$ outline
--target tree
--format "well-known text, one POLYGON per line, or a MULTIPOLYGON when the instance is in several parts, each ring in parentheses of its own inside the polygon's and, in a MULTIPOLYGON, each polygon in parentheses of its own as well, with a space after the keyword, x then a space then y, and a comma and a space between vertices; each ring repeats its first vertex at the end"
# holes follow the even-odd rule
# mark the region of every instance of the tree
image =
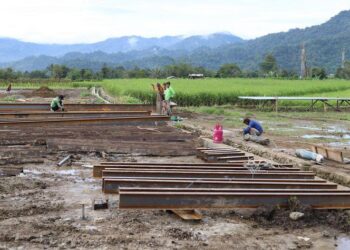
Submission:
POLYGON ((316 78, 322 80, 326 78, 327 78, 327 76, 326 72, 324 68, 312 68, 311 72, 311 76, 312 78, 316 78))
POLYGON ((233 77, 238 77, 242 76, 242 72, 238 65, 234 64, 225 64, 221 66, 217 73, 217 76, 222 78, 233 77))
POLYGON ((276 58, 271 54, 267 54, 265 57, 263 62, 261 63, 260 64, 260 70, 263 72, 261 73, 267 74, 271 76, 274 76, 276 73, 278 69, 276 58))
MULTIPOLYGON (((84 80, 91 80, 93 77, 93 72, 89 69, 84 69, 82 77, 84 80)), ((81 72, 82 74, 82 71, 81 72)))
POLYGON ((71 79, 73 81, 82 80, 81 73, 79 69, 73 68, 71 69, 70 69, 67 75, 67 78, 71 79))
POLYGON ((114 71, 110 68, 109 68, 105 63, 101 69, 101 72, 102 78, 112 78, 112 71, 114 71))
POLYGON ((344 68, 338 68, 336 73, 336 77, 338 78, 345 79, 350 79, 350 61, 348 61, 344 63, 344 68))
POLYGON ((61 79, 65 78, 67 76, 69 69, 69 68, 64 65, 52 64, 48 67, 48 69, 52 78, 60 80, 61 79))

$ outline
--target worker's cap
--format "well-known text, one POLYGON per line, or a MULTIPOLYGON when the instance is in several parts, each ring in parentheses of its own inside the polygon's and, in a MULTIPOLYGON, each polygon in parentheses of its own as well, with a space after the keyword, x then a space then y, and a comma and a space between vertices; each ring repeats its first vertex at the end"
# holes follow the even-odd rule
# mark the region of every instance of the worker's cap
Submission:
POLYGON ((64 99, 64 95, 59 95, 59 99, 63 99, 62 100, 64 99))

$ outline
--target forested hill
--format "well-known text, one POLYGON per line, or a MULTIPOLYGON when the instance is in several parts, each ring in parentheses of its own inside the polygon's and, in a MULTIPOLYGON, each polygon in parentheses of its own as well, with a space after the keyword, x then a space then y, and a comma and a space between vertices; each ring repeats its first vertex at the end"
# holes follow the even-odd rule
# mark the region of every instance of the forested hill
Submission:
POLYGON ((223 45, 238 43, 243 42, 243 39, 228 33, 215 33, 204 36, 192 36, 188 37, 178 36, 166 36, 158 38, 146 38, 138 36, 127 36, 116 38, 111 38, 100 42, 88 44, 72 44, 68 45, 56 44, 39 44, 20 41, 15 39, 5 38, 0 38, 0 62, 8 62, 21 60, 27 57, 44 55, 45 56, 60 57, 68 53, 74 52, 85 53, 91 53, 99 51, 106 53, 114 53, 149 50, 154 53, 154 49, 180 50, 188 51, 196 49, 203 46, 210 48, 216 48, 223 45))
POLYGON ((200 62, 201 58, 206 58, 204 66, 214 66, 220 57, 220 63, 235 62, 243 68, 257 68, 258 64, 267 53, 272 53, 276 58, 278 63, 282 68, 298 70, 300 66, 300 52, 301 44, 305 43, 308 64, 309 66, 326 68, 328 72, 333 72, 340 66, 342 49, 346 49, 347 59, 350 59, 350 11, 343 11, 324 24, 310 27, 305 29, 295 29, 285 32, 267 35, 256 39, 248 41, 240 46, 231 45, 225 46, 215 49, 205 51, 195 52, 189 57, 195 63, 200 62))
MULTIPOLYGON (((300 59, 300 50, 301 44, 305 43, 308 67, 325 67, 328 73, 332 73, 340 66, 342 49, 346 49, 347 59, 350 59, 350 11, 343 11, 323 24, 303 29, 294 29, 289 31, 267 35, 253 40, 245 41, 231 34, 220 33, 205 37, 201 36, 196 36, 185 38, 181 37, 165 37, 161 39, 149 40, 138 37, 128 37, 127 42, 116 43, 112 38, 88 48, 87 45, 71 45, 70 52, 62 56, 43 52, 41 57, 37 54, 15 62, 2 64, 3 67, 12 67, 18 70, 27 70, 42 69, 53 63, 64 64, 70 67, 87 68, 99 70, 105 63, 110 66, 123 66, 127 68, 137 67, 144 68, 154 68, 180 62, 193 64, 195 66, 201 66, 211 69, 216 69, 225 63, 236 63, 243 69, 258 69, 259 64, 267 53, 272 53, 276 58, 280 68, 299 71, 300 59)), ((61 53, 65 51, 66 47, 60 49, 58 44, 55 49, 49 48, 61 53)), ((0 40, 0 56, 4 62, 3 47, 0 40)))

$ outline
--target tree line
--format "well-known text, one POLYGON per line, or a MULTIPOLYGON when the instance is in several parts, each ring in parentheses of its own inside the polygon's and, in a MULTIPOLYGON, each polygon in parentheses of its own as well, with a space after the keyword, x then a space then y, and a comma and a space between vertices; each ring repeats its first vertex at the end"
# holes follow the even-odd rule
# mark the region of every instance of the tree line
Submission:
MULTIPOLYGON (((236 64, 232 63, 223 65, 217 70, 210 70, 203 67, 197 67, 184 63, 180 63, 172 65, 168 65, 161 68, 148 69, 144 69, 136 67, 128 69, 121 66, 113 67, 104 64, 99 71, 95 71, 88 69, 70 68, 64 65, 53 64, 43 70, 36 70, 29 72, 14 71, 12 68, 0 69, 0 80, 5 81, 29 81, 33 80, 78 81, 85 81, 109 79, 120 78, 164 78, 171 77, 186 78, 190 74, 194 73, 198 74, 202 74, 206 77, 228 78, 230 77, 255 78, 262 77, 275 78, 298 79, 300 74, 291 70, 281 69, 278 65, 275 57, 271 54, 267 54, 264 59, 259 65, 259 70, 243 70, 236 64)), ((307 68, 307 78, 321 79, 326 79, 328 76, 324 68, 314 67, 307 68)), ((336 75, 331 77, 343 79, 350 79, 350 62, 345 62, 344 66, 338 69, 336 75)))

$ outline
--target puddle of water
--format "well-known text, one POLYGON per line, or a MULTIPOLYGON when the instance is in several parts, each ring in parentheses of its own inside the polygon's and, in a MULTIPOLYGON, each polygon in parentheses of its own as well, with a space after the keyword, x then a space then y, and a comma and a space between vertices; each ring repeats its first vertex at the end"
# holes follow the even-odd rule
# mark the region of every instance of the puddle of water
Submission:
POLYGON ((291 132, 296 130, 297 129, 289 128, 270 128, 269 126, 268 130, 275 131, 280 131, 291 132))
POLYGON ((337 243, 338 247, 337 245, 337 250, 349 250, 350 248, 350 238, 348 237, 340 237, 339 239, 338 237, 337 243))
POLYGON ((302 129, 303 129, 315 131, 321 131, 324 129, 315 127, 303 126, 296 126, 293 128, 302 129))
MULTIPOLYGON (((77 175, 79 174, 79 170, 72 169, 68 169, 66 170, 50 171, 45 172, 47 173, 63 175, 77 175)), ((24 173, 25 174, 40 175, 44 173, 37 170, 28 170, 26 169, 23 171, 24 173)))
POLYGON ((70 169, 66 170, 63 170, 55 171, 55 173, 63 175, 77 175, 79 171, 74 169, 70 169))
POLYGON ((328 139, 343 139, 343 137, 332 135, 327 135, 311 134, 308 134, 301 136, 302 138, 307 139, 317 139, 321 138, 328 139))
POLYGON ((328 145, 334 147, 340 147, 345 149, 350 145, 350 141, 345 141, 347 142, 331 142, 326 145, 328 145))
POLYGON ((336 126, 329 126, 321 128, 317 127, 307 126, 294 126, 294 128, 298 129, 302 129, 314 131, 323 131, 329 133, 340 133, 345 134, 350 133, 350 131, 344 128, 336 126))
POLYGON ((329 126, 329 129, 327 131, 329 132, 338 133, 342 133, 346 134, 344 133, 349 133, 349 130, 339 127, 335 126, 329 126))
POLYGON ((23 172, 24 174, 28 174, 39 175, 43 173, 44 172, 41 172, 37 170, 32 170, 24 169, 23 172))

